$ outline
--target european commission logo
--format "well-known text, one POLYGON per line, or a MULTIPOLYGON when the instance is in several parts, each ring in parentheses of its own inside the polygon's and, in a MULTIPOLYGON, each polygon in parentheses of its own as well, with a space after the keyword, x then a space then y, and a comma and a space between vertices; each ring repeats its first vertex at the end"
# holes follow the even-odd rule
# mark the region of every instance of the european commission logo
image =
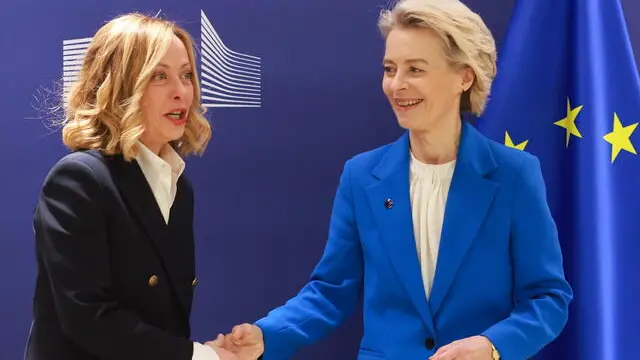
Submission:
POLYGON ((63 40, 63 87, 65 98, 69 91, 71 86, 77 79, 78 72, 79 72, 85 55, 89 44, 93 38, 83 38, 79 39, 63 40))
MULTIPOLYGON (((219 107, 262 107, 262 76, 261 72, 262 62, 260 57, 235 51, 227 47, 204 12, 201 9, 200 46, 200 73, 202 102, 203 106, 208 108, 219 107)), ((85 55, 92 38, 80 38, 63 40, 63 89, 65 98, 74 82, 76 81, 85 55)))

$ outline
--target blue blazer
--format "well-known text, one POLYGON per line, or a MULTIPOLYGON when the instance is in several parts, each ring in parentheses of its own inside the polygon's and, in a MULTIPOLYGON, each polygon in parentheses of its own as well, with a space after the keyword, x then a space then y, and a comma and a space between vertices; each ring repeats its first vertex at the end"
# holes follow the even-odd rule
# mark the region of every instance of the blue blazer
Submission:
POLYGON ((463 126, 458 157, 446 206, 438 260, 431 296, 427 299, 424 291, 414 237, 409 192, 409 137, 407 132, 396 142, 354 157, 345 164, 333 208, 326 248, 307 285, 293 298, 255 323, 263 330, 265 342, 264 360, 289 359, 300 347, 317 342, 342 323, 353 312, 362 294, 364 329, 357 360, 391 359, 395 360, 426 359, 449 342, 476 335, 484 335, 492 341, 505 360, 528 359, 559 335, 566 323, 573 290, 564 278, 562 257, 556 227, 546 201, 546 192, 539 162, 533 155, 492 142, 466 122, 463 126))

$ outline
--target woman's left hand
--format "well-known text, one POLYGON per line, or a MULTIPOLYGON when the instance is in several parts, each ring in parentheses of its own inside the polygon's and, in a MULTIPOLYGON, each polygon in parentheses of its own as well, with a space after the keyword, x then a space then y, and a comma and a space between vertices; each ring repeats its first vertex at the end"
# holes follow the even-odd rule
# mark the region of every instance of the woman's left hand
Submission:
POLYGON ((447 345, 440 348, 434 355, 429 358, 429 360, 492 360, 492 345, 488 338, 481 336, 474 336, 471 337, 455 341, 447 345))

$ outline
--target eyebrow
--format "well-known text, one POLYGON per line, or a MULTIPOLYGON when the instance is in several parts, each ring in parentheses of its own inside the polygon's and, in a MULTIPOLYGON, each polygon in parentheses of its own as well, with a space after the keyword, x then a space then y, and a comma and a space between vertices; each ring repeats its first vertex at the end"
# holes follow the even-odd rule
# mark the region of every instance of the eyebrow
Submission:
MULTIPOLYGON (((413 59, 408 59, 403 62, 408 63, 414 63, 418 62, 423 63, 427 65, 429 65, 429 63, 427 60, 419 58, 411 58, 413 59)), ((383 63, 394 63, 392 60, 388 59, 384 59, 383 63)))
MULTIPOLYGON (((163 63, 159 63, 161 64, 158 64, 158 66, 165 68, 169 68, 169 66, 163 63)), ((186 67, 188 67, 192 64, 188 63, 184 63, 180 68, 182 69, 186 67)))

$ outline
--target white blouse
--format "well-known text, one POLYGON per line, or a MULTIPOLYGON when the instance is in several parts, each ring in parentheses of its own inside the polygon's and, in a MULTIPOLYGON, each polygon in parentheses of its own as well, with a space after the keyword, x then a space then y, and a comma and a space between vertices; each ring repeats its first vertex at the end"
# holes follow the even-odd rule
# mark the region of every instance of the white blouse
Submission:
POLYGON ((435 165, 422 163, 411 152, 410 173, 410 196, 411 200, 413 224, 417 250, 420 263, 423 282, 426 295, 429 299, 435 273, 446 202, 456 162, 455 160, 444 164, 435 165))

